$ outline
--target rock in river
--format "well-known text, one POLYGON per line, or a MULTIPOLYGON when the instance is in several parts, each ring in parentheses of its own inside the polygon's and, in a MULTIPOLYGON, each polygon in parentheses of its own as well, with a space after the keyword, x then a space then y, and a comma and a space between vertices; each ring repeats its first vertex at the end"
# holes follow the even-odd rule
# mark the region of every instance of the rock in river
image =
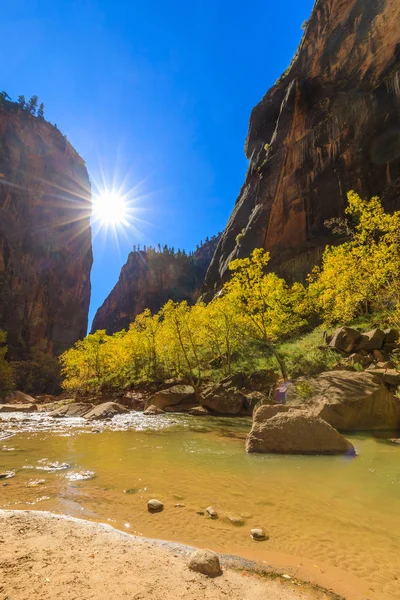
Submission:
POLYGON ((105 402, 95 407, 84 416, 87 420, 104 419, 111 418, 116 415, 121 414, 129 413, 129 410, 122 406, 114 402, 105 402))
POLYGON ((147 504, 149 512, 154 512, 152 513, 164 511, 163 510, 164 508, 164 504, 160 501, 156 499, 150 499, 147 504))
POLYGON ((218 555, 214 552, 205 548, 204 550, 197 550, 191 554, 188 566, 192 570, 203 574, 209 577, 216 577, 221 573, 221 569, 219 560, 218 555))
POLYGON ((251 529, 250 534, 251 538, 256 541, 263 541, 269 539, 264 530, 265 529, 259 528, 253 528, 255 529, 251 529))
POLYGON ((210 518, 214 519, 218 518, 218 514, 214 507, 210 506, 206 509, 207 514, 210 518))
POLYGON ((354 446, 325 421, 304 411, 294 409, 288 412, 278 413, 263 421, 254 420, 252 429, 246 440, 246 452, 252 452, 291 454, 344 454, 355 455, 354 446))
POLYGON ((181 385, 176 385, 158 392, 148 399, 145 406, 146 410, 149 406, 154 406, 160 409, 164 410, 165 407, 169 406, 173 406, 193 400, 193 407, 195 404, 195 391, 192 386, 180 384, 181 385))

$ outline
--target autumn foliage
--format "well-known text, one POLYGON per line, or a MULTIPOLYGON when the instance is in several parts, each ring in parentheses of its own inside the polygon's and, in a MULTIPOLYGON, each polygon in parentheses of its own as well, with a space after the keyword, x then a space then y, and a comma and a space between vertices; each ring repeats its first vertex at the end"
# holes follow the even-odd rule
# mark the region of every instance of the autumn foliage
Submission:
POLYGON ((389 320, 400 322, 400 212, 389 214, 385 212, 378 198, 364 200, 350 191, 343 226, 348 238, 343 244, 326 247, 321 264, 311 273, 306 287, 299 283, 289 285, 274 273, 267 271, 270 254, 262 249, 255 249, 250 257, 234 260, 229 266, 232 277, 209 305, 200 302, 191 307, 187 302, 176 303, 169 300, 155 316, 148 309, 138 316, 128 329, 110 336, 103 330, 88 336, 62 355, 61 360, 65 389, 87 391, 107 386, 119 388, 141 381, 154 381, 171 377, 187 377, 195 387, 199 386, 205 376, 217 368, 225 376, 245 363, 263 356, 273 357, 283 376, 287 377, 285 359, 280 350, 280 343, 297 335, 309 325, 311 319, 318 319, 327 326, 350 322, 356 316, 373 310, 386 308, 389 320))

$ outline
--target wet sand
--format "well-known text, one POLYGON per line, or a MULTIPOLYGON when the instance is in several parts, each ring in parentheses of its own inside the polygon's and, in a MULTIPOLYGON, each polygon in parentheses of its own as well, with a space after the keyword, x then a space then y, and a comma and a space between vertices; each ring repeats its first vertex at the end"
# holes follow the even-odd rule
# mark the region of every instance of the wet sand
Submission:
POLYGON ((228 600, 327 600, 338 597, 293 579, 261 577, 247 570, 251 566, 248 562, 226 557, 221 559, 223 574, 213 579, 191 571, 187 567, 188 557, 192 549, 188 547, 132 536, 116 530, 110 526, 37 511, 8 511, 0 510, 0 596, 12 600, 95 600, 103 600, 128 598, 132 600, 228 600))

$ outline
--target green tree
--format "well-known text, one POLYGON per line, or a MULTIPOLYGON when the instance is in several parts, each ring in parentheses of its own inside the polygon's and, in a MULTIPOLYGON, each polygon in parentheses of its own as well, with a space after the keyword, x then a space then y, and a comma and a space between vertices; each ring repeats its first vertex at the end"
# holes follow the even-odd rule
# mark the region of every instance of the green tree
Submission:
POLYGON ((38 97, 39 96, 36 95, 32 96, 27 104, 27 108, 30 113, 30 114, 35 115, 36 113, 37 108, 38 104, 38 97))
POLYGON ((17 101, 18 103, 21 108, 24 109, 26 108, 26 103, 25 96, 23 95, 19 95, 17 101))
POLYGON ((37 112, 37 116, 41 119, 44 119, 44 105, 42 102, 39 107, 37 112))

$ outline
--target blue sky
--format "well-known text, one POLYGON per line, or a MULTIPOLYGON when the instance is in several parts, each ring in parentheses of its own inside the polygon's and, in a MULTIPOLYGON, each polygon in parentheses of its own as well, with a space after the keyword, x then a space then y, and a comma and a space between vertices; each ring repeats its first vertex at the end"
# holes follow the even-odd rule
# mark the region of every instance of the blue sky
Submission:
POLYGON ((86 161, 92 182, 101 180, 101 172, 108 182, 125 180, 125 189, 136 189, 139 223, 116 241, 102 232, 95 238, 90 320, 117 280, 120 270, 133 244, 165 244, 190 250, 201 240, 224 228, 244 179, 247 163, 243 149, 251 109, 287 67, 302 35, 301 24, 310 14, 314 0, 288 0, 284 2, 223 0, 40 0, 3 0, 0 28, 4 56, 0 67, 2 88, 13 97, 37 95, 45 103, 45 117, 57 125, 86 161))

